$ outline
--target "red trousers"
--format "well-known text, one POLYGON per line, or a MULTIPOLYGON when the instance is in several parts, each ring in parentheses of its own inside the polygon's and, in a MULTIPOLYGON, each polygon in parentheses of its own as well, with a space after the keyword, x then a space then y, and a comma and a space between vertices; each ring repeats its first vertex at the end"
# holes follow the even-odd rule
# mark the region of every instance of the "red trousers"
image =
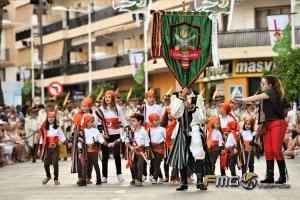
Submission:
POLYGON ((284 158, 282 151, 282 148, 287 127, 287 124, 285 120, 275 120, 267 122, 266 132, 263 137, 265 156, 266 154, 266 160, 283 160, 284 158))

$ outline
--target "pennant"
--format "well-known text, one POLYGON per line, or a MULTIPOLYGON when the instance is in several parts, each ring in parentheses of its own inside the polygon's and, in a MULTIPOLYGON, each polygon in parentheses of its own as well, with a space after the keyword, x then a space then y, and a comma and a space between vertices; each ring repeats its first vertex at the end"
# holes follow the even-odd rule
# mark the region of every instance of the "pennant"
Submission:
POLYGON ((102 89, 98 95, 96 99, 96 101, 100 101, 101 96, 103 95, 104 89, 102 87, 102 89))
POLYGON ((173 89, 173 87, 171 87, 166 93, 166 95, 170 95, 173 89))
POLYGON ((201 91, 200 96, 204 96, 203 95, 205 91, 205 88, 201 91))
POLYGON ((164 59, 169 69, 182 87, 190 87, 193 83, 209 64, 211 60, 211 46, 212 22, 209 18, 207 13, 201 12, 187 12, 165 11, 150 11, 153 15, 152 52, 155 61, 155 59, 162 56, 164 59))
POLYGON ((128 101, 126 102, 128 102, 131 96, 132 92, 132 89, 134 88, 131 87, 128 92, 126 100, 128 101))
POLYGON ((65 106, 67 103, 70 95, 70 91, 69 91, 66 96, 63 103, 62 107, 66 107, 65 106))
POLYGON ((212 98, 214 101, 215 99, 218 95, 218 88, 217 85, 212 98))

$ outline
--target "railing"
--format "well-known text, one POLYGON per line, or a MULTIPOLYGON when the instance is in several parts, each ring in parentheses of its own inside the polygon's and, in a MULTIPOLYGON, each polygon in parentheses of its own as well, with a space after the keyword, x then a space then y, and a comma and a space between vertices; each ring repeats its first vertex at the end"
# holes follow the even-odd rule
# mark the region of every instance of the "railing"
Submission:
POLYGON ((4 50, 4 48, 0 48, 0 60, 3 61, 9 61, 9 51, 10 53, 9 49, 5 48, 4 50))
MULTIPOLYGON (((125 66, 130 64, 129 59, 129 54, 125 54, 123 55, 119 55, 107 58, 92 61, 92 70, 95 71, 112 68, 125 66)), ((70 64, 66 67, 60 66, 56 66, 52 68, 46 69, 44 70, 44 74, 45 78, 49 78, 59 76, 64 74, 69 75, 88 72, 88 64, 70 64)), ((149 51, 148 57, 151 59, 149 51)))
MULTIPOLYGON (((219 48, 227 48, 240 47, 261 46, 267 46, 271 45, 270 42, 269 30, 241 30, 240 31, 220 32, 218 35, 218 42, 219 48)), ((300 27, 296 27, 296 43, 299 44, 300 42, 300 27)))

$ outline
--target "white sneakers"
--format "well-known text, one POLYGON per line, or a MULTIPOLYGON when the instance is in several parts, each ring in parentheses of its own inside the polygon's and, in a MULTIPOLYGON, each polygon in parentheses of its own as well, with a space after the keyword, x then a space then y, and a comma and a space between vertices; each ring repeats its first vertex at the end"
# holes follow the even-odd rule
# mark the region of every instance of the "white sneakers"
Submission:
POLYGON ((158 178, 158 180, 156 180, 152 178, 152 179, 151 183, 154 184, 162 184, 163 183, 163 179, 162 178, 158 178))
POLYGON ((152 182, 154 181, 152 180, 154 180, 152 175, 149 176, 149 181, 152 182))
POLYGON ((157 184, 162 184, 163 183, 163 179, 162 178, 158 178, 157 184))
POLYGON ((143 182, 147 180, 147 176, 144 176, 143 174, 142 178, 142 182, 143 182))
POLYGON ((101 180, 102 183, 107 183, 107 178, 106 177, 102 177, 101 180))
POLYGON ((117 177, 118 181, 120 182, 124 182, 125 181, 122 174, 118 174, 117 177))

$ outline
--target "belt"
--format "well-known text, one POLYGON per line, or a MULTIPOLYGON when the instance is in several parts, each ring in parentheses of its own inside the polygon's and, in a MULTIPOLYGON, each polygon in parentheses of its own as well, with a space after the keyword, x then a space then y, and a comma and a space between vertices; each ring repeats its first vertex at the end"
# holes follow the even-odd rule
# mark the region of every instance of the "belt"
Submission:
POLYGON ((96 147, 95 143, 91 144, 87 144, 86 147, 87 151, 90 152, 97 152, 98 150, 97 145, 96 147))
POLYGON ((47 137, 47 143, 57 143, 59 140, 58 136, 53 136, 55 137, 47 137))
POLYGON ((57 148, 55 147, 59 146, 58 142, 49 142, 51 143, 47 143, 47 147, 50 148, 57 148))

